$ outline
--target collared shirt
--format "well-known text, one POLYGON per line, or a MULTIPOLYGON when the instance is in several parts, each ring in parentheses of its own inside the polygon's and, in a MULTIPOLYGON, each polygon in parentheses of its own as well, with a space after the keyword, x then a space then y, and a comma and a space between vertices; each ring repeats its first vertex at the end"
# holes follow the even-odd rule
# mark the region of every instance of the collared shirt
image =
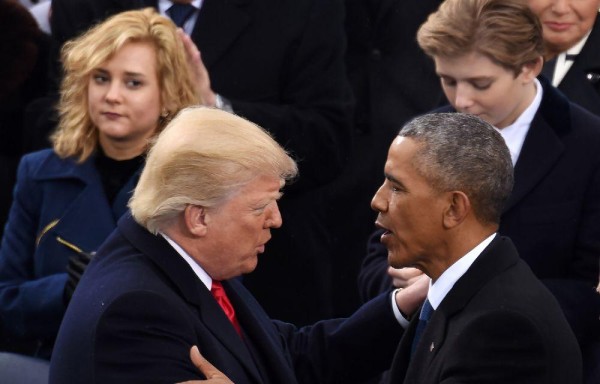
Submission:
POLYGON ((566 60, 567 55, 578 55, 581 51, 587 40, 591 32, 591 29, 578 43, 566 51, 559 54, 556 58, 556 62, 552 79, 552 86, 558 86, 566 74, 573 64, 573 60, 566 60))
POLYGON ((454 285, 467 271, 479 256, 484 249, 489 245, 496 235, 496 233, 494 233, 480 243, 465 255, 458 260, 442 273, 435 283, 430 283, 430 285, 427 297, 434 310, 437 308, 454 285))
MULTIPOLYGON (((195 7, 196 11, 187 19, 183 26, 183 30, 190 36, 193 30, 201 8, 204 0, 192 0, 191 5, 195 7)), ((168 0, 159 0, 158 5, 158 9, 161 15, 168 17, 167 10, 174 4, 168 0)))
POLYGON ((527 134, 530 128, 531 123, 540 106, 543 94, 543 89, 540 82, 534 78, 536 90, 536 94, 532 102, 513 124, 501 129, 497 129, 504 139, 509 149, 513 166, 515 165, 517 161, 527 134))
POLYGON ((190 266, 194 272, 197 276, 207 288, 210 292, 212 285, 212 279, 200 265, 182 248, 173 240, 160 231, 160 235, 164 237, 167 241, 177 252, 190 266))

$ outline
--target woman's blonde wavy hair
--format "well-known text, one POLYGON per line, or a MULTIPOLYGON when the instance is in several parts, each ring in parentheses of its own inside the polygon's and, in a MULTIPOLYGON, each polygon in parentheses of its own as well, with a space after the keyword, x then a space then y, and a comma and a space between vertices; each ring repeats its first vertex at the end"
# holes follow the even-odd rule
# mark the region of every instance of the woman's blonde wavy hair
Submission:
POLYGON ((64 70, 59 106, 59 123, 56 131, 52 134, 51 139, 55 151, 59 157, 77 157, 79 162, 85 161, 95 150, 98 143, 98 131, 92 122, 88 110, 88 89, 90 77, 93 71, 110 59, 125 45, 132 42, 149 42, 155 47, 157 60, 157 76, 159 84, 162 115, 157 124, 157 133, 184 107, 198 103, 199 99, 194 84, 183 44, 177 34, 175 25, 167 18, 160 15, 152 7, 141 10, 128 11, 118 14, 95 26, 79 37, 66 43, 61 51, 64 70))

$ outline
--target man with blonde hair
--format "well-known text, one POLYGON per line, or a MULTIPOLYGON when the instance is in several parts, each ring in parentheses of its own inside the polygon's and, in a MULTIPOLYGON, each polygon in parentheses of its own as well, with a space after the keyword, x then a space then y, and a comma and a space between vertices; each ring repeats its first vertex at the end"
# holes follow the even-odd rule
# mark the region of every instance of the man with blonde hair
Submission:
MULTIPOLYGON (((264 130, 242 118, 217 109, 194 107, 182 111, 159 136, 149 153, 146 164, 130 203, 131 215, 125 215, 86 271, 74 295, 59 333, 51 365, 51 383, 84 383, 179 382, 203 378, 201 372, 191 363, 190 348, 197 344, 205 358, 235 383, 360 382, 387 368, 402 332, 400 312, 412 314, 424 298, 428 282, 426 278, 397 294, 384 294, 364 306, 348 319, 327 320, 299 329, 290 324, 271 320, 236 277, 255 270, 258 257, 271 237, 271 229, 283 225, 278 203, 284 183, 297 175, 296 163, 264 130)), ((289 292, 287 304, 294 305, 294 292, 289 292)))

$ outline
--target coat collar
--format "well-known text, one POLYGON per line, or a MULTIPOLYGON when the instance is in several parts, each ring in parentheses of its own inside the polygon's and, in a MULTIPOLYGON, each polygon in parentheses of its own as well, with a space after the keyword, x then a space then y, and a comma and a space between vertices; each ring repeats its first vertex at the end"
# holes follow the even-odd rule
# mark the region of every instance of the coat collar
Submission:
POLYGON ((192 33, 192 40, 195 42, 202 53, 202 59, 206 67, 210 68, 224 53, 228 51, 230 46, 249 24, 251 20, 251 16, 246 12, 246 6, 253 0, 204 0, 202 7, 192 33))
POLYGON ((393 379, 397 380, 397 375, 402 376, 402 372, 406 372, 406 382, 414 382, 415 377, 424 377, 425 372, 442 346, 446 337, 446 324, 453 315, 463 310, 470 300, 495 276, 514 265, 519 261, 517 250, 509 238, 496 236, 470 267, 468 271, 457 281, 434 313, 429 321, 437 326, 427 327, 421 338, 422 342, 415 352, 412 358, 420 363, 409 365, 409 358, 412 341, 418 321, 418 317, 412 320, 400 344, 393 367, 393 379))
MULTIPOLYGON (((213 334, 240 362, 257 382, 263 381, 256 365, 246 346, 229 322, 225 314, 204 285, 185 261, 168 243, 162 236, 152 234, 135 222, 130 213, 126 215, 118 222, 118 227, 126 238, 141 252, 150 258, 165 274, 178 292, 180 296, 196 308, 200 320, 213 334)), ((289 366, 284 357, 274 351, 281 350, 280 343, 264 330, 272 327, 265 315, 262 319, 256 313, 256 309, 248 306, 249 302, 255 302, 252 297, 239 282, 232 280, 223 282, 224 287, 236 311, 236 315, 244 331, 249 333, 245 336, 254 339, 266 358, 277 365, 268 367, 276 372, 283 364, 289 366)), ((286 382, 295 383, 293 376, 288 376, 286 382)), ((281 369, 283 376, 292 369, 281 369)))
POLYGON ((513 190, 505 206, 505 213, 519 203, 546 175, 554 166, 561 156, 564 150, 564 145, 562 139, 564 135, 572 130, 571 121, 571 107, 567 98, 544 78, 540 77, 544 92, 541 104, 532 122, 514 170, 514 185, 513 190))

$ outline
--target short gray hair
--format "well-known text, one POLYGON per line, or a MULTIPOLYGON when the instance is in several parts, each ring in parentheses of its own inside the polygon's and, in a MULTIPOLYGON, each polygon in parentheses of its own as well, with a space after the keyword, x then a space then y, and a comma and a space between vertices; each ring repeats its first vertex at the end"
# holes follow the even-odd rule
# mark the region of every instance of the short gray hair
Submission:
POLYGON ((419 174, 426 178, 434 189, 441 192, 457 190, 466 194, 470 199, 475 216, 483 223, 498 223, 505 204, 512 190, 513 182, 513 167, 509 151, 503 138, 491 125, 476 116, 460 113, 434 113, 420 116, 407 123, 399 132, 399 136, 410 138, 420 144, 412 163, 419 174))

